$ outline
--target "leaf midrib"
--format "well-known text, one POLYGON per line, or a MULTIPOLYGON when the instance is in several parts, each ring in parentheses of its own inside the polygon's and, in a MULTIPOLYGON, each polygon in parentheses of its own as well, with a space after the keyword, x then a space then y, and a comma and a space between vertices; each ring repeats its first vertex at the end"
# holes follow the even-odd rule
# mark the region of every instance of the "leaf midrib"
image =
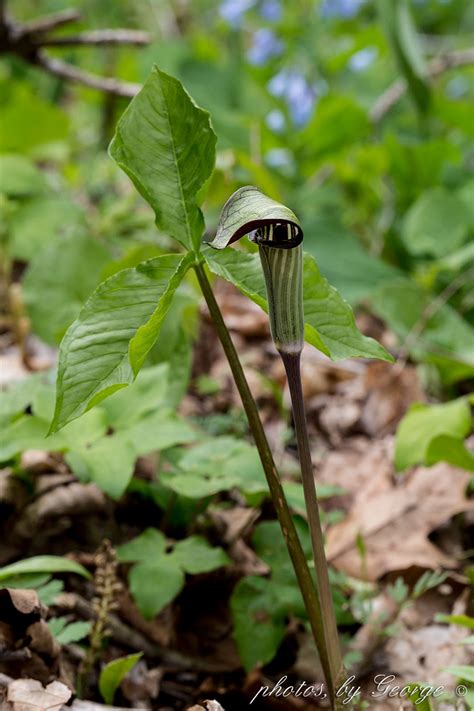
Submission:
POLYGON ((176 145, 169 114, 169 110, 165 92, 163 92, 161 75, 158 71, 160 82, 160 88, 162 95, 166 118, 168 126, 176 169, 181 200, 184 210, 187 234, 190 246, 194 246, 192 233, 190 227, 186 202, 185 200, 183 187, 181 179, 181 172, 179 166, 176 149, 176 145))

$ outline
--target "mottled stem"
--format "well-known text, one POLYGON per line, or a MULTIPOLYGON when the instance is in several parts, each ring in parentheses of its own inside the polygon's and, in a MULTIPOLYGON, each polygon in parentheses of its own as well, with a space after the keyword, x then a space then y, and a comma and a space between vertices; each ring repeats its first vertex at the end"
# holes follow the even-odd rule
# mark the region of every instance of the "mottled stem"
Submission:
POLYGON ((336 621, 324 547, 324 542, 320 518, 310 447, 301 381, 300 353, 290 353, 279 351, 287 374, 292 404, 293 419, 297 440, 298 450, 307 515, 311 538, 318 590, 322 608, 324 631, 332 677, 336 687, 343 681, 343 666, 340 648, 336 621))
POLYGON ((239 391, 246 414, 260 457, 270 491, 272 499, 299 585, 323 669, 328 690, 332 700, 332 708, 335 709, 334 691, 336 683, 326 641, 324 618, 324 609, 313 580, 295 527, 259 414, 257 406, 250 390, 237 353, 216 300, 204 268, 202 264, 196 264, 195 269, 200 286, 233 375, 235 383, 239 391))

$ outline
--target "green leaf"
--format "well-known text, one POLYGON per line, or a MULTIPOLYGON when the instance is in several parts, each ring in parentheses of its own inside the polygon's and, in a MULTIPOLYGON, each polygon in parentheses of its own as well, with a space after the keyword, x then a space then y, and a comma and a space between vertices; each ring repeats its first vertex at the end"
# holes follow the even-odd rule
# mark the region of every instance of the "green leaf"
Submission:
POLYGON ((36 449, 42 451, 52 451, 67 452, 72 449, 80 450, 83 446, 89 446, 105 434, 107 426, 104 412, 100 409, 87 414, 78 422, 73 422, 67 425, 61 432, 47 438, 49 418, 26 415, 21 416, 10 425, 5 427, 0 433, 0 461, 6 461, 19 454, 26 449, 36 449))
POLYGON ((133 566, 129 574, 129 582, 130 590, 142 615, 147 619, 151 619, 176 597, 183 587, 185 578, 183 571, 171 557, 165 556, 149 562, 140 562, 133 566))
POLYGON ((171 555, 176 560, 186 573, 193 574, 208 572, 225 565, 230 562, 228 557, 221 548, 213 548, 202 536, 190 536, 176 544, 171 555))
POLYGON ((442 669, 443 671, 453 675, 460 679, 474 683, 474 666, 465 666, 461 665, 459 666, 454 666, 442 669))
MULTIPOLYGON (((282 534, 278 521, 267 521, 259 524, 256 528, 252 537, 253 546, 257 555, 269 565, 274 575, 278 577, 283 569, 290 570, 291 563, 285 541, 282 534)), ((301 541, 306 558, 310 560, 312 553, 311 544, 308 532, 308 526, 301 518, 295 517, 294 519, 296 528, 301 541)), ((286 570, 281 579, 286 581, 286 570)))
POLYGON ((450 624, 454 624, 458 625, 474 630, 474 618, 464 614, 453 615, 449 615, 438 613, 436 616, 436 621, 445 623, 450 624))
POLYGON ((124 562, 150 561, 159 558, 165 553, 166 545, 166 538, 162 532, 154 528, 147 528, 144 532, 135 538, 117 548, 117 556, 119 561, 124 562))
POLYGON ((82 448, 77 447, 66 458, 72 469, 80 478, 84 478, 82 466, 87 469, 87 479, 92 481, 109 496, 115 500, 119 500, 124 493, 133 475, 136 457, 136 452, 131 442, 120 433, 116 433, 100 439, 90 446, 82 448))
POLYGON ((177 471, 162 472, 161 481, 178 494, 191 498, 202 498, 233 487, 239 487, 246 493, 264 493, 268 491, 257 449, 245 442, 232 437, 224 436, 202 441, 195 446, 187 449, 179 461, 177 471))
POLYGON ((9 427, 4 427, 0 433, 0 462, 9 460, 26 449, 37 449, 46 451, 49 447, 46 437, 48 429, 48 423, 44 420, 33 416, 25 415, 14 421, 9 427))
POLYGON ((460 247, 467 237, 470 219, 469 212, 463 201, 455 195, 442 188, 438 187, 424 192, 412 206, 406 216, 401 235, 407 250, 414 255, 429 255, 440 258, 460 247))
MULTIPOLYGON (((351 357, 379 358, 391 361, 391 356, 375 341, 362 335, 357 329, 352 310, 348 304, 320 273, 314 259, 305 253, 303 284, 305 319, 305 337, 307 341, 334 360, 351 357)), ((258 255, 244 253, 235 249, 227 249, 220 252, 206 251, 205 257, 211 271, 229 281, 266 311, 265 285, 258 255)))
POLYGON ((330 94, 321 99, 313 117, 298 137, 298 147, 303 167, 307 174, 313 174, 314 170, 326 159, 330 159, 348 147, 367 138, 370 134, 370 124, 367 112, 351 98, 343 95, 330 94))
POLYGON ((244 668, 249 671, 258 665, 264 665, 273 659, 284 637, 286 626, 284 620, 284 615, 276 615, 275 611, 279 606, 278 590, 267 579, 254 576, 247 576, 239 581, 234 590, 231 599, 231 608, 234 624, 234 636, 244 668))
POLYGON ((421 404, 413 405, 398 426, 395 443, 395 465, 398 471, 420 463, 426 463, 428 449, 433 439, 440 435, 450 435, 462 441, 469 433, 471 429, 471 416, 469 402, 465 397, 443 404, 430 406, 421 404))
POLYGON ((12 82, 12 90, 8 94, 8 101, 0 108, 0 151, 17 151, 23 153, 38 151, 39 147, 49 143, 66 139, 68 135, 69 119, 67 113, 57 105, 45 101, 35 86, 23 82, 12 82))
POLYGON ((305 250, 314 256, 322 272, 333 286, 353 305, 365 300, 374 290, 378 286, 402 275, 396 268, 366 251, 355 237, 347 231, 335 216, 328 217, 319 214, 310 219, 305 218, 305 250), (339 259, 338 254, 344 254, 344 259, 339 259))
POLYGON ((433 363, 440 369, 443 382, 449 384, 461 379, 466 379, 474 375, 474 329, 447 303, 426 319, 427 310, 436 297, 423 289, 413 280, 399 279, 395 281, 389 281, 374 291, 370 298, 371 310, 386 321, 398 336, 404 340, 420 323, 425 323, 422 332, 410 348, 410 352, 413 356, 433 363))
POLYGON ((29 200, 16 211, 10 222, 11 236, 10 252, 13 257, 25 261, 33 259, 39 251, 61 236, 65 237, 69 235, 77 236, 78 232, 84 229, 85 223, 85 211, 80 205, 67 199, 56 197, 36 197, 29 200))
POLYGON ((51 618, 47 624, 53 635, 60 644, 65 645, 82 640, 89 634, 92 626, 90 622, 79 621, 67 624, 67 617, 51 618))
POLYGON ((61 237, 33 255, 22 283, 25 301, 34 332, 44 341, 55 346, 59 343, 67 328, 77 316, 83 304, 100 280, 102 269, 110 261, 110 252, 96 240, 84 234, 61 237))
POLYGON ((38 573, 64 573, 68 572, 75 573, 89 579, 91 575, 82 565, 72 560, 58 556, 48 555, 36 556, 16 562, 0 568, 0 581, 4 583, 8 578, 19 575, 38 573))
POLYGON ((110 155, 129 176, 137 189, 155 211, 157 226, 189 249, 199 249, 204 223, 201 211, 196 202, 196 195, 212 172, 214 166, 216 137, 212 129, 208 112, 198 108, 178 80, 164 73, 155 66, 151 74, 142 89, 132 101, 119 122, 115 136, 110 147, 110 155))
MULTIPOLYGON (((301 483, 288 481, 283 483, 283 487, 289 506, 296 512, 301 512, 304 516, 306 510, 303 487, 301 483)), ((340 496, 345 494, 345 490, 338 486, 326 484, 318 484, 317 489, 317 496, 318 500, 322 500, 330 498, 334 496, 340 496)))
POLYGON ((430 441, 426 452, 425 461, 428 466, 432 465, 440 461, 445 461, 456 467, 464 469, 468 471, 474 472, 474 453, 466 447, 461 439, 445 434, 441 434, 430 441))
POLYGON ((421 50, 420 43, 412 17, 409 0, 378 0, 378 8, 381 21, 391 45, 400 69, 408 85, 409 90, 419 111, 423 113, 427 111, 430 101, 430 92, 426 77, 426 70, 424 58, 421 50))
POLYGON ((143 456, 152 452, 162 450, 179 444, 192 443, 200 437, 198 431, 182 418, 172 411, 163 409, 149 415, 121 431, 127 440, 133 445, 137 456, 143 456))
POLYGON ((222 249, 260 227, 270 224, 280 223, 294 225, 297 230, 300 242, 303 236, 299 222, 296 216, 290 209, 267 196, 254 186, 245 186, 233 193, 224 206, 222 210, 216 235, 209 243, 213 248, 222 249))
POLYGON ((414 708, 423 711, 433 711, 433 708, 429 698, 432 687, 417 683, 406 684, 406 686, 408 693, 405 697, 412 702, 414 708))
POLYGON ((374 340, 361 334, 356 325, 353 313, 350 306, 320 273, 314 258, 306 254, 304 258, 304 276, 303 285, 306 340, 318 349, 317 341, 322 340, 330 357, 335 360, 354 357, 371 358, 393 361, 392 356, 379 344, 374 340))
POLYGON ((107 414, 107 422, 114 430, 121 429, 129 429, 131 425, 141 422, 144 416, 155 411, 167 402, 167 395, 170 364, 165 363, 146 368, 143 368, 130 386, 115 393, 100 405, 107 414))
MULTIPOLYGON (((55 603, 56 599, 64 590, 64 584, 62 580, 56 579, 49 579, 43 583, 45 584, 31 586, 36 588, 39 599, 44 605, 49 606, 53 605, 55 603)), ((21 581, 26 576, 20 576, 21 581)), ((9 586, 11 586, 11 582, 9 580, 9 586)))
POLYGON ((62 342, 58 370, 56 407, 51 429, 52 433, 79 416, 109 395, 133 382, 157 336, 176 289, 193 260, 192 256, 168 255, 152 259, 132 269, 127 269, 108 279, 99 286, 82 309, 76 321, 72 324, 62 342))
POLYGON ((115 693, 123 680, 126 676, 134 667, 142 656, 143 652, 139 652, 111 661, 101 670, 99 678, 99 690, 106 704, 111 705, 113 702, 115 693))
POLYGON ((144 617, 150 618, 155 616, 163 607, 174 599, 184 585, 184 572, 194 574, 211 571, 229 562, 228 558, 221 548, 212 548, 205 539, 199 536, 192 536, 175 544, 172 550, 167 553, 167 542, 165 537, 158 529, 148 528, 141 535, 119 547, 117 551, 118 559, 122 562, 136 562, 129 574, 130 589, 138 606, 144 617))
POLYGON ((36 195, 44 192, 47 187, 47 182, 44 175, 30 160, 23 156, 14 154, 4 154, 0 156, 0 192, 11 197, 22 197, 36 195))

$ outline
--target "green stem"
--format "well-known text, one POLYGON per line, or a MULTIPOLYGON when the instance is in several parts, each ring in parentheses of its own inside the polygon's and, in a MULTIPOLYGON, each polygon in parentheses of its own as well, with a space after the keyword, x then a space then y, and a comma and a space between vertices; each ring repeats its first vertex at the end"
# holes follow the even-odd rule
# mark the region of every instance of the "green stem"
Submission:
POLYGON ((343 666, 340 648, 336 621, 326 558, 314 477, 301 380, 300 359, 301 353, 288 353, 280 351, 287 375, 292 404, 293 418, 297 441, 304 494, 313 552, 317 583, 323 614, 323 621, 328 652, 331 674, 337 685, 343 680, 343 666))
POLYGON ((336 680, 333 675, 331 662, 326 642, 326 637, 323 619, 323 607, 309 569, 286 499, 258 411, 257 406, 250 390, 238 356, 202 264, 196 264, 194 268, 201 288, 238 389, 260 457, 277 515, 295 572, 320 658, 333 709, 336 708, 335 694, 336 680))

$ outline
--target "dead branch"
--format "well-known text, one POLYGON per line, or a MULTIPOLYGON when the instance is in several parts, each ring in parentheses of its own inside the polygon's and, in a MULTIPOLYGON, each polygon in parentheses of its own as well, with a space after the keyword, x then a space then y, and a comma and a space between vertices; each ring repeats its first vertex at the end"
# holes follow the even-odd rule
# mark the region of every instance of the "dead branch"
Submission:
MULTIPOLYGON (((474 64, 474 48, 449 52, 442 56, 434 59, 429 63, 427 74, 430 79, 434 79, 446 71, 454 68, 458 68, 474 64)), ((404 79, 397 79, 375 102, 370 112, 370 118, 375 123, 380 122, 384 117, 396 104, 403 96, 408 88, 404 79)))
MULTIPOLYGON (((151 658, 158 658, 166 665, 179 668, 183 667, 206 672, 214 672, 221 669, 217 664, 185 655, 178 651, 170 649, 149 640, 140 632, 126 624, 116 615, 112 613, 108 615, 108 623, 112 636, 118 643, 144 653, 151 658)), ((90 620, 95 619, 95 613, 90 602, 76 593, 62 593, 56 599, 55 606, 62 610, 71 611, 83 618, 90 620)))
POLYGON ((69 35, 58 37, 52 37, 40 38, 36 41, 39 46, 48 47, 82 46, 85 45, 133 45, 142 46, 148 44, 150 40, 148 33, 142 31, 138 31, 125 29, 106 29, 80 33, 77 35, 69 35))
POLYGON ((65 80, 81 84, 97 90, 127 98, 132 98, 140 89, 141 85, 121 81, 113 78, 103 77, 81 70, 70 64, 41 52, 37 56, 35 64, 51 74, 65 80))
POLYGON ((82 17, 79 11, 71 8, 33 20, 22 25, 22 29, 25 34, 36 34, 45 33, 68 24, 78 21, 82 17))
POLYGON ((75 9, 69 9, 24 23, 19 23, 6 14, 6 0, 0 0, 0 54, 14 54, 29 64, 39 68, 56 77, 83 85, 113 95, 128 98, 134 97, 141 85, 121 81, 114 78, 102 77, 83 70, 69 63, 49 55, 43 48, 49 47, 132 45, 143 46, 151 40, 146 32, 124 29, 109 29, 79 33, 75 35, 58 36, 48 34, 60 27, 77 21, 81 14, 75 9))

